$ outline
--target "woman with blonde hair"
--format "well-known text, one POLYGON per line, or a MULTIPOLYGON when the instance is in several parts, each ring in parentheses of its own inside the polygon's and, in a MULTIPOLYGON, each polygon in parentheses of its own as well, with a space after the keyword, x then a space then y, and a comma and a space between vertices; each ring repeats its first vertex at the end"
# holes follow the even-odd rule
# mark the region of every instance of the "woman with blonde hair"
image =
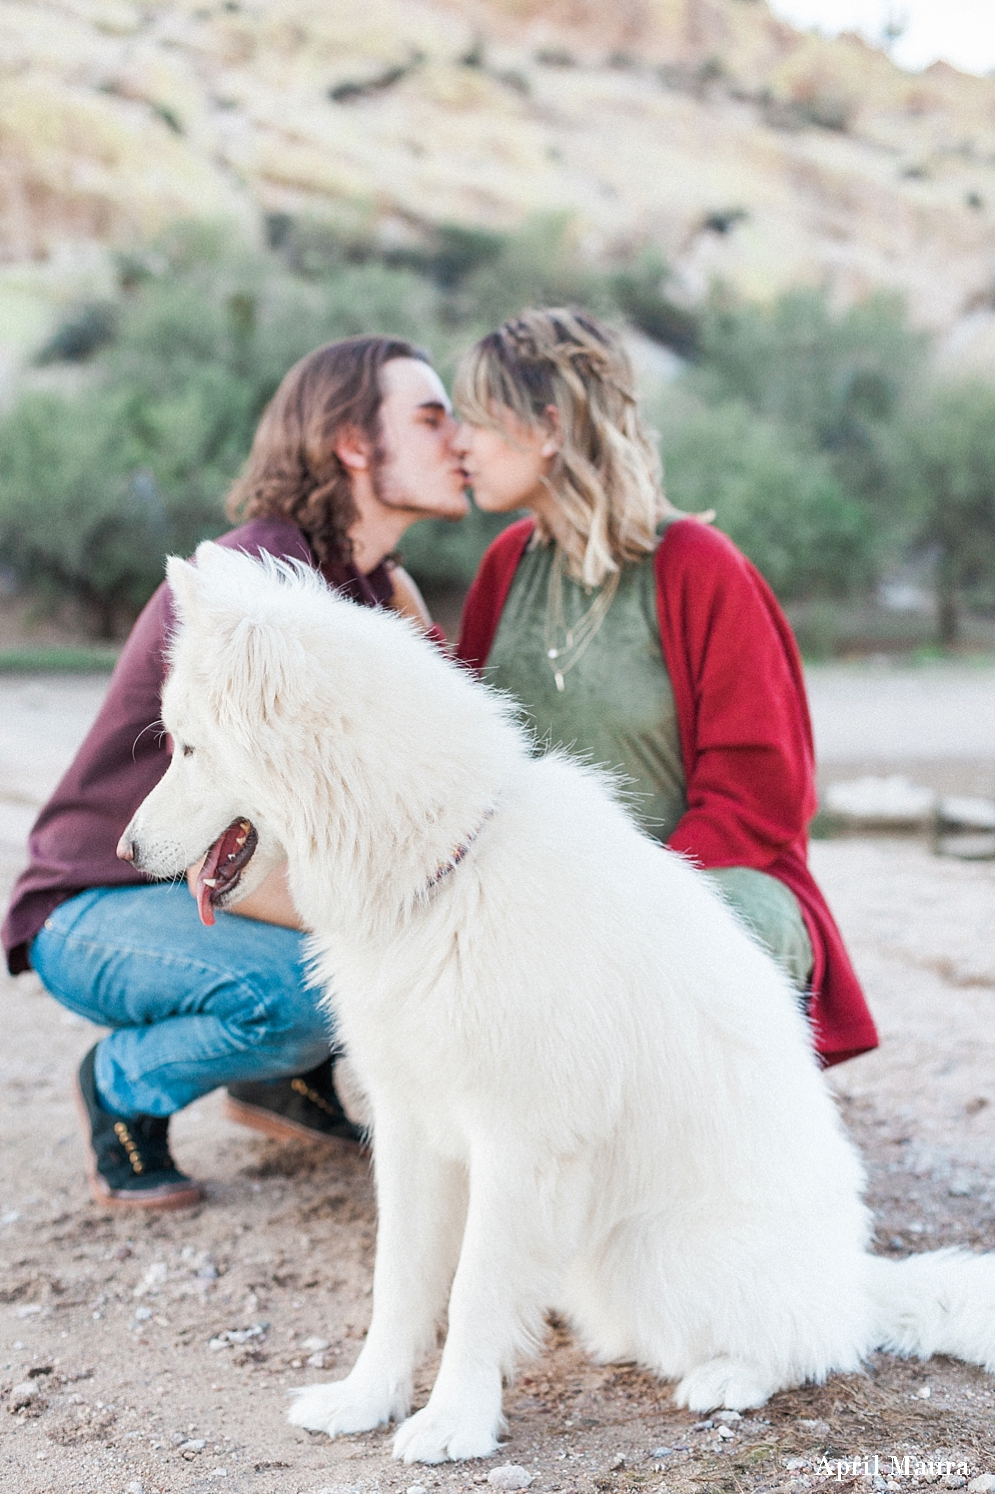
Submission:
POLYGON ((510 525, 488 549, 467 600, 458 648, 459 658, 522 702, 542 745, 560 745, 624 775, 635 813, 647 832, 707 870, 758 938, 783 965, 804 999, 822 1062, 835 1063, 877 1045, 874 1025, 835 923, 807 867, 807 825, 816 807, 813 747, 800 661, 789 626, 765 580, 725 536, 705 521, 676 511, 664 497, 657 451, 639 416, 631 366, 620 337, 582 310, 526 310, 467 351, 457 373, 455 397, 462 421, 455 445, 479 508, 496 514, 528 509, 530 516, 510 525))

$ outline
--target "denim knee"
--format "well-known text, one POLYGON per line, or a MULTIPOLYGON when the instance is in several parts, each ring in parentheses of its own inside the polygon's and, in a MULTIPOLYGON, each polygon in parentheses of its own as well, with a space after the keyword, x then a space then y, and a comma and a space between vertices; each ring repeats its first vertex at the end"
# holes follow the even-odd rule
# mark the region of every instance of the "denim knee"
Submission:
POLYGON ((315 1067, 328 1056, 332 1046, 332 1024, 318 1006, 317 994, 302 988, 292 991, 271 988, 264 990, 245 988, 245 1004, 229 1012, 226 1023, 229 1031, 246 1050, 266 1050, 268 1065, 277 1073, 296 1074, 315 1067))

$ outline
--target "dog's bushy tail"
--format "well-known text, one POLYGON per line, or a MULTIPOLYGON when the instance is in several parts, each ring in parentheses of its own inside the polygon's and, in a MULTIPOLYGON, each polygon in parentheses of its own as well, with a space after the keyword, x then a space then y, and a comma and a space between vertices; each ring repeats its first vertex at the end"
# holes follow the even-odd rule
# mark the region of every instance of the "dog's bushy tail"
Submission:
POLYGON ((927 1358, 937 1353, 946 1354, 995 1372, 995 1254, 976 1255, 954 1248, 915 1255, 899 1262, 879 1257, 867 1257, 869 1291, 876 1308, 879 1348, 908 1357, 927 1358))

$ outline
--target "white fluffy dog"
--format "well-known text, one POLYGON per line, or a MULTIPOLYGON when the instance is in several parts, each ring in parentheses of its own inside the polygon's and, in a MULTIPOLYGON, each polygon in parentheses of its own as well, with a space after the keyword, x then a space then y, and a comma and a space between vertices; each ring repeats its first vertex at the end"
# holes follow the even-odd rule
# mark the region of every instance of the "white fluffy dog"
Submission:
POLYGON ((452 665, 402 621, 337 599, 317 576, 203 544, 195 566, 173 559, 168 568, 180 620, 162 712, 175 746, 170 768, 125 831, 139 866, 154 877, 174 877, 212 846, 201 889, 202 911, 237 900, 283 857, 330 1005, 372 1109, 379 1221, 371 1329, 348 1378, 300 1390, 290 1420, 334 1436, 401 1419, 394 1452, 409 1463, 490 1455, 502 1429, 502 1378, 541 1336, 544 1309, 558 1308, 599 1358, 634 1360, 677 1382, 676 1401, 695 1410, 756 1407, 777 1390, 856 1368, 876 1345, 922 1356, 944 1351, 995 1368, 995 1272, 991 1258, 948 1251, 896 1263, 869 1256, 860 1162, 844 1135, 789 984, 696 870, 639 832, 601 775, 557 753, 537 759, 507 703, 452 665), (409 1417, 414 1372, 449 1310, 443 1361, 427 1406, 409 1417))

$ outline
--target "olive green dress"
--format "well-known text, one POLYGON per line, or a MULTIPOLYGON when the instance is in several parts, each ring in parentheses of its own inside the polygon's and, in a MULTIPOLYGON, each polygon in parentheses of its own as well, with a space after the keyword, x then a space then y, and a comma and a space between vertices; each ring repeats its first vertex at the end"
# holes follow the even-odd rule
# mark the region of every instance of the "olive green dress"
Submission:
MULTIPOLYGON (((548 651, 551 641, 562 647, 564 631, 580 622, 597 596, 563 573, 558 634, 546 620, 555 549, 552 545, 538 545, 525 551, 514 576, 487 663, 487 682, 516 696, 537 736, 539 752, 558 745, 589 762, 622 774, 626 798, 639 824, 664 844, 686 810, 686 785, 674 696, 660 641, 653 556, 623 567, 615 596, 601 625, 584 652, 562 673, 563 689, 558 688, 548 651)), ((707 872, 758 939, 783 966, 801 993, 807 991, 814 955, 797 900, 781 881, 749 867, 731 867, 707 872)))

